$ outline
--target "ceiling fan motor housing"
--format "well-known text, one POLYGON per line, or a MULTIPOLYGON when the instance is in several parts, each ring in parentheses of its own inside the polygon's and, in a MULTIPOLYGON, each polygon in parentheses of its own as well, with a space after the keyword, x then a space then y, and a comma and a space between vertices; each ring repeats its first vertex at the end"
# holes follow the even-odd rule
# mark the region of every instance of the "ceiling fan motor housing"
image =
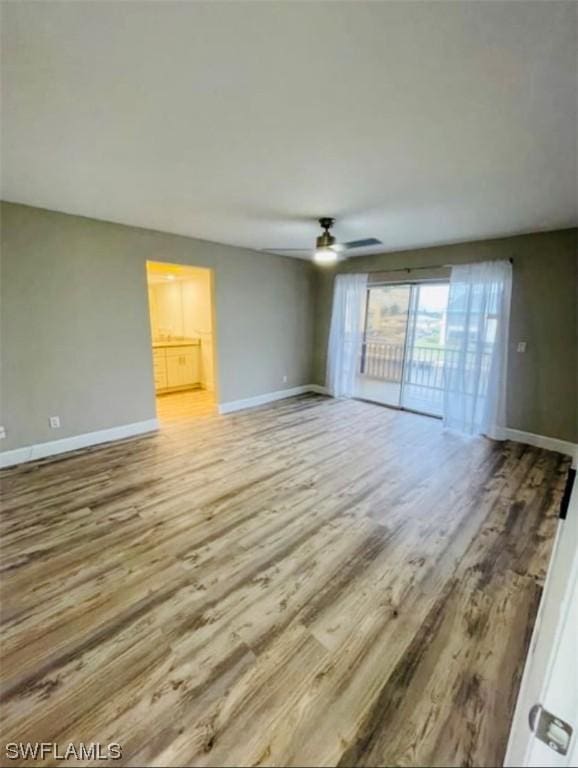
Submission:
POLYGON ((330 234, 329 229, 333 226, 335 219, 326 217, 319 219, 320 226, 325 230, 316 240, 316 249, 324 249, 329 248, 335 244, 335 237, 330 234))
POLYGON ((334 245, 335 241, 335 237, 333 237, 329 232, 325 232, 317 238, 316 241, 316 248, 321 249, 328 248, 334 245))

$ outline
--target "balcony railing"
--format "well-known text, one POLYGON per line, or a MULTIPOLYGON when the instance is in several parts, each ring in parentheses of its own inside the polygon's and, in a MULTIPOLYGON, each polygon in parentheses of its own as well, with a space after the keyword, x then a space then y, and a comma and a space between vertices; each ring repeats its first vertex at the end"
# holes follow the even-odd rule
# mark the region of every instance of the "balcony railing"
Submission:
MULTIPOLYGON (((400 344, 392 344, 379 340, 367 339, 362 344, 360 373, 365 376, 387 382, 400 383, 403 375, 405 384, 428 389, 444 390, 444 368, 449 367, 457 367, 459 360, 459 351, 440 346, 436 347, 412 346, 404 365, 404 346, 400 344)), ((489 371, 490 353, 483 353, 481 361, 475 352, 468 353, 466 369, 477 370, 483 378, 489 371)))
POLYGON ((361 373, 369 377, 379 379, 385 381, 397 383, 401 382, 403 367, 404 346, 380 341, 367 339, 362 343, 361 366, 361 373))

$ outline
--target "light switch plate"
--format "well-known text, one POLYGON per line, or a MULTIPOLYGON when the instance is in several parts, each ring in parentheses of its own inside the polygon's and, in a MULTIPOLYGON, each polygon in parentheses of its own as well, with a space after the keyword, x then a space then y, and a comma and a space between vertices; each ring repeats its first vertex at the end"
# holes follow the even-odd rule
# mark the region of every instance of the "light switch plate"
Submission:
POLYGON ((522 353, 524 353, 526 350, 527 343, 524 341, 519 341, 517 347, 517 352, 522 353))
POLYGON ((60 417, 58 416, 53 416, 49 417, 49 424, 51 429, 57 429, 61 427, 60 417))
POLYGON ((0 426, 0 439, 5 439, 6 437, 6 430, 4 426, 0 426))

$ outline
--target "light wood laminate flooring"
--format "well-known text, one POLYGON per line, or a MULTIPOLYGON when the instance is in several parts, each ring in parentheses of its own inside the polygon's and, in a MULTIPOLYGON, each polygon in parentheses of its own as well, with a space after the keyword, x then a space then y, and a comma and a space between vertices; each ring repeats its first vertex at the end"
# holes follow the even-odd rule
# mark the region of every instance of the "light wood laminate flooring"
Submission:
POLYGON ((216 405, 214 393, 206 390, 198 389, 193 389, 185 391, 160 395, 156 397, 157 416, 161 423, 181 422, 216 414, 216 405))
POLYGON ((182 419, 165 417, 159 433, 2 471, 2 741, 121 743, 123 760, 99 765, 494 766, 501 765, 521 674, 550 553, 569 460, 558 454, 514 443, 465 438, 443 431, 438 420, 355 401, 340 401, 311 395, 232 415, 182 419))

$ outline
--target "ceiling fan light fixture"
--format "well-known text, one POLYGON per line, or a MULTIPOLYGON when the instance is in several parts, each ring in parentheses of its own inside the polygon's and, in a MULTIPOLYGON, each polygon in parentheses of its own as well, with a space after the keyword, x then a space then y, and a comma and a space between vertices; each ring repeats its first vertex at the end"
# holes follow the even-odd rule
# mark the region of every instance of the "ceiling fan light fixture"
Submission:
POLYGON ((284 249, 276 247, 272 248, 263 248, 262 250, 269 252, 286 254, 287 251, 300 252, 312 255, 313 261, 321 265, 330 265, 334 264, 341 258, 348 258, 342 255, 350 250, 358 249, 377 246, 383 244, 378 238, 366 238, 359 240, 344 242, 336 242, 336 238, 331 234, 330 229, 335 223, 335 219, 328 217, 323 217, 318 219, 322 232, 316 239, 315 244, 315 248, 312 253, 309 249, 297 248, 288 248, 284 249))
POLYGON ((322 265, 328 265, 335 264, 338 259, 338 255, 331 247, 327 246, 323 246, 321 247, 317 247, 313 255, 313 259, 315 263, 322 265))

